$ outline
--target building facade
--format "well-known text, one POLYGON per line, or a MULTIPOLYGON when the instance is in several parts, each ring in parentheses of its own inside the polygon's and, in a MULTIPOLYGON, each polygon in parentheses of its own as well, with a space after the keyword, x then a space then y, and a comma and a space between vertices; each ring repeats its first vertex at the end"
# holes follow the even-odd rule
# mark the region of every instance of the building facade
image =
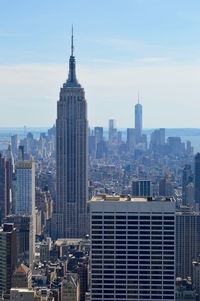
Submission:
POLYGON ((175 299, 175 204, 173 199, 154 200, 149 198, 136 198, 104 195, 93 198, 90 203, 91 256, 91 300, 94 301, 138 300, 148 301, 163 300, 167 301, 175 299))
POLYGON ((5 222, 0 230, 0 295, 3 293, 8 293, 11 287, 12 279, 12 275, 16 267, 17 261, 17 242, 16 229, 13 224, 6 224, 5 222))
POLYGON ((181 278, 192 277, 192 262, 198 259, 200 252, 200 216, 199 212, 193 211, 186 207, 185 210, 180 211, 176 213, 176 276, 181 278))
POLYGON ((32 287, 32 275, 31 271, 26 265, 22 264, 20 264, 16 269, 13 274, 12 277, 12 287, 15 288, 26 288, 31 289, 32 287))
POLYGON ((35 215, 35 163, 32 161, 22 160, 17 162, 15 167, 16 181, 16 197, 14 207, 14 212, 15 214, 24 215, 35 215))
POLYGON ((22 262, 24 263, 31 268, 32 266, 35 255, 35 239, 33 225, 33 220, 32 216, 22 215, 10 215, 6 217, 5 222, 6 223, 13 223, 16 228, 17 241, 17 245, 18 263, 22 262))
POLYGON ((200 153, 198 153, 195 155, 194 162, 194 198, 195 202, 199 207, 200 201, 200 153))
POLYGON ((0 154, 0 224, 4 223, 3 222, 3 219, 10 213, 11 207, 11 196, 12 176, 12 161, 9 157, 8 159, 4 157, 0 154))
POLYGON ((135 196, 151 196, 151 181, 149 180, 136 180, 132 182, 132 195, 135 196))

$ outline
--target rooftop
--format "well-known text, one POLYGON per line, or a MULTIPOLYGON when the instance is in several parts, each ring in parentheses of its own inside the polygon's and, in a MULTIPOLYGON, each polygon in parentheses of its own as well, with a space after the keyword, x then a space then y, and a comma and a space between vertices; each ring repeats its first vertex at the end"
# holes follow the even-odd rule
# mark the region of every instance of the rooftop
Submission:
POLYGON ((155 197, 157 198, 149 197, 142 197, 126 195, 109 195, 103 194, 101 195, 93 196, 90 202, 104 201, 115 202, 151 202, 155 201, 156 202, 174 202, 174 199, 170 197, 155 197))

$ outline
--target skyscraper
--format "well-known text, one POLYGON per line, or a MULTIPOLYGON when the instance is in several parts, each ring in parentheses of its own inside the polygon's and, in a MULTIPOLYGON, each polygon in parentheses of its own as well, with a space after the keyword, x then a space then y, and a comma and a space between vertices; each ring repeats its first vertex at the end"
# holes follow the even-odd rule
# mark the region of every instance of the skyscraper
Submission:
POLYGON ((117 131, 115 127, 115 120, 111 119, 109 121, 109 127, 108 131, 109 129, 108 135, 109 135, 108 139, 110 143, 113 143, 116 139, 116 133, 117 131))
POLYGON ((5 222, 0 230, 0 295, 3 293, 8 293, 10 288, 11 288, 11 283, 12 275, 16 267, 17 259, 17 244, 16 229, 13 224, 10 223, 6 224, 5 222))
POLYGON ((200 216, 199 212, 193 211, 187 207, 183 207, 178 211, 176 213, 176 277, 186 278, 187 277, 192 277, 192 262, 198 259, 200 252, 200 216))
POLYGON ((137 196, 141 197, 142 196, 147 196, 145 197, 151 196, 151 181, 149 180, 136 180, 132 181, 132 194, 133 196, 137 196))
POLYGON ((139 102, 139 98, 138 97, 138 102, 135 106, 135 123, 136 137, 136 141, 137 143, 140 142, 142 135, 142 106, 139 102))
POLYGON ((78 82, 76 77, 75 66, 74 48, 73 43, 73 32, 72 30, 71 45, 71 55, 69 61, 69 73, 67 81, 63 85, 60 91, 60 97, 57 103, 56 137, 57 147, 56 155, 57 189, 57 197, 54 208, 53 223, 53 228, 54 232, 52 234, 54 238, 63 237, 80 237, 86 233, 86 203, 88 196, 88 153, 87 136, 88 132, 87 111, 87 105, 84 90, 78 82))
POLYGON ((16 175, 16 197, 14 207, 14 212, 15 214, 26 215, 30 215, 34 216, 35 206, 35 163, 32 161, 25 160, 21 160, 16 163, 16 167, 15 171, 16 175))
POLYGON ((196 203, 196 204, 200 204, 200 153, 198 153, 195 155, 194 166, 194 199, 196 203))
POLYGON ((146 301, 166 300, 165 301, 175 300, 174 292, 175 292, 175 205, 174 199, 157 198, 159 199, 145 198, 135 198, 120 196, 104 196, 95 196, 90 203, 91 258, 91 301, 139 300, 146 301))
POLYGON ((182 201, 183 205, 189 205, 189 200, 187 198, 187 192, 188 184, 192 183, 193 182, 193 178, 192 169, 191 165, 187 164, 186 164, 183 169, 182 180, 182 201))
POLYGON ((15 228, 16 228, 17 244, 16 248, 17 250, 18 258, 18 262, 22 262, 29 266, 31 269, 32 267, 33 261, 35 254, 35 239, 33 231, 33 220, 31 216, 23 215, 8 215, 5 220, 5 223, 13 223, 15 228))
POLYGON ((136 140, 135 129, 133 128, 127 128, 127 139, 126 144, 127 142, 127 148, 129 152, 134 153, 134 149, 136 140))
POLYGON ((3 156, 0 153, 0 224, 2 224, 4 218, 8 215, 10 211, 11 201, 11 194, 12 176, 12 163, 10 159, 10 158, 1 157, 3 156))

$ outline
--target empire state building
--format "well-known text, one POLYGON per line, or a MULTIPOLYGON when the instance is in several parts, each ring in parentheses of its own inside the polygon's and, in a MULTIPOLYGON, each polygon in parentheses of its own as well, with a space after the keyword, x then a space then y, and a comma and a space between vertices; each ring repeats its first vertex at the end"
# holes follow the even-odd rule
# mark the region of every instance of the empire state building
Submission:
POLYGON ((88 131, 87 110, 87 105, 84 90, 76 79, 75 61, 73 39, 73 31, 72 29, 71 46, 71 55, 69 61, 69 73, 67 81, 63 85, 60 91, 60 96, 57 105, 56 136, 56 182, 57 196, 54 209, 52 228, 52 235, 54 239, 59 238, 73 238, 82 237, 86 232, 86 204, 88 197, 88 154, 87 135, 88 131))

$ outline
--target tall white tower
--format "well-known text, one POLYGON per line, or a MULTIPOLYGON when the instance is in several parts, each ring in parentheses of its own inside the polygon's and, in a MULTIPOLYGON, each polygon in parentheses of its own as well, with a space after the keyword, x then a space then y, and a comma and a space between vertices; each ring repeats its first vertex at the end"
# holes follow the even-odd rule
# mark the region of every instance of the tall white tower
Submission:
POLYGON ((138 96, 138 102, 135 106, 135 125, 136 137, 136 141, 137 143, 140 142, 142 135, 142 106, 139 101, 139 94, 138 96))

